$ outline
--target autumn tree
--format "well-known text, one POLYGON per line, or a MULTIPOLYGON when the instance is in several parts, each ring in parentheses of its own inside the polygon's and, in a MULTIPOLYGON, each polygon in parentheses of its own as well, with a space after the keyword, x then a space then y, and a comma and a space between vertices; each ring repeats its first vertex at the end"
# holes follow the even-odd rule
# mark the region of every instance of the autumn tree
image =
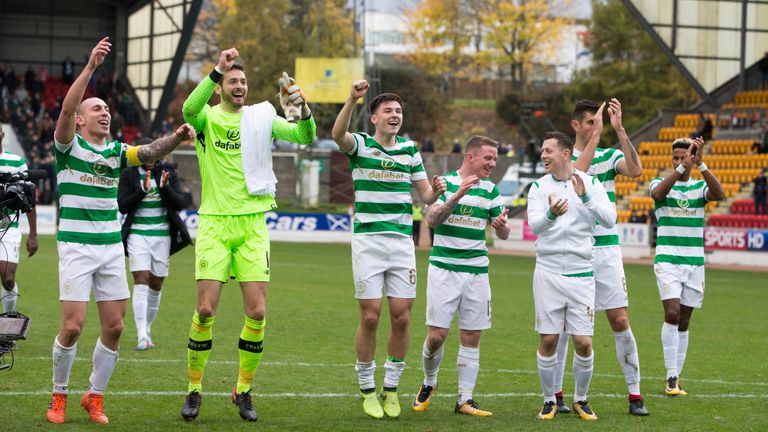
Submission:
MULTIPOLYGON (((586 70, 577 73, 573 83, 568 87, 565 103, 571 106, 576 100, 586 98, 600 101, 615 97, 621 101, 624 113, 624 127, 631 132, 655 117, 660 108, 688 106, 696 101, 697 97, 693 90, 670 61, 656 45, 648 34, 626 8, 621 0, 592 0, 593 16, 589 27, 588 46, 592 55, 592 66, 586 70)), ((610 128, 606 128, 606 133, 611 133, 610 128)))
POLYGON ((414 8, 405 12, 409 25, 407 39, 414 47, 405 57, 408 61, 417 65, 431 75, 448 75, 478 79, 491 76, 509 79, 521 90, 526 86, 528 71, 534 63, 547 61, 564 29, 572 20, 560 15, 565 4, 544 0, 420 0, 414 8))

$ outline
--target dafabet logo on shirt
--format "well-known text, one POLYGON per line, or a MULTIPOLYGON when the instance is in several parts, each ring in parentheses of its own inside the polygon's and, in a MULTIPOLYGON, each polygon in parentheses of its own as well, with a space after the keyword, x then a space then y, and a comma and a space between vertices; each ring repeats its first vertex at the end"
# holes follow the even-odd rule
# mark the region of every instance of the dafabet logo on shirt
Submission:
POLYGON ((219 148, 226 151, 229 150, 240 150, 240 131, 231 129, 227 131, 227 141, 222 141, 218 140, 214 142, 214 145, 219 148))

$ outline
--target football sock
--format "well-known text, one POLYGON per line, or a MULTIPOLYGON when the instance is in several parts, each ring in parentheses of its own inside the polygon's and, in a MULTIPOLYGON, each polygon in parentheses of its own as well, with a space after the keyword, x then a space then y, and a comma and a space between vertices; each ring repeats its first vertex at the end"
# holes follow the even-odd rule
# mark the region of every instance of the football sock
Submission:
POLYGON ((146 317, 147 325, 147 331, 149 334, 149 329, 156 318, 159 308, 161 300, 162 292, 158 290, 156 291, 151 288, 147 290, 147 313, 146 317))
POLYGON ((678 376, 677 365, 677 360, 679 341, 679 337, 678 326, 664 322, 661 331, 661 338, 663 350, 664 364, 665 364, 667 379, 678 376))
POLYGON ((212 348, 212 327, 215 320, 215 316, 206 318, 200 317, 197 311, 195 311, 190 329, 188 348, 188 392, 197 391, 202 393, 202 379, 206 363, 212 348))
POLYGON ((18 296, 18 286, 16 283, 11 291, 7 290, 3 287, 0 291, 0 295, 2 298, 2 303, 4 312, 16 311, 16 308, 18 296))
POLYGON ((544 356, 537 351, 537 362, 538 370, 542 392, 544 396, 544 402, 555 402, 556 398, 555 399, 554 382, 556 373, 555 369, 557 365, 557 355, 555 354, 548 356, 544 356))
POLYGON ((458 393, 457 404, 462 405, 473 397, 473 392, 476 382, 479 370, 479 361, 480 351, 479 347, 475 348, 460 346, 457 358, 458 380, 458 393))
POLYGON ((563 329, 559 335, 558 343, 556 351, 557 360, 554 389, 555 393, 561 393, 563 388, 564 370, 568 352, 569 342, 568 336, 563 329))
POLYGON ((384 382, 384 389, 388 391, 396 391, 403 371, 405 367, 405 360, 401 358, 396 358, 392 356, 388 356, 384 366, 385 371, 384 382))
POLYGON ((98 339, 92 356, 93 370, 90 379, 90 392, 96 394, 103 394, 113 372, 118 358, 118 352, 112 350, 107 347, 98 339))
POLYGON ((677 361, 677 370, 678 378, 682 373, 682 372, 687 353, 688 344, 689 336, 689 331, 685 330, 687 331, 678 332, 678 336, 677 361))
POLYGON ((425 375, 424 381, 424 385, 430 386, 434 388, 437 386, 437 378, 444 351, 444 347, 442 346, 434 353, 429 352, 426 340, 423 346, 422 359, 424 375, 425 375))
POLYGON ((374 359, 369 362, 365 362, 357 361, 355 367, 358 376, 359 386, 360 390, 364 392, 373 391, 375 390, 375 382, 374 375, 376 366, 375 359, 374 359))
POLYGON ((587 401, 587 395, 593 373, 594 357, 594 351, 589 357, 581 357, 574 351, 573 367, 573 371, 575 383, 574 401, 587 401))
POLYGON ((65 347, 60 344, 57 336, 54 340, 52 353, 53 365, 53 376, 52 380, 53 386, 53 393, 57 393, 68 394, 68 384, 71 370, 77 351, 77 342, 70 347, 65 347))
POLYGON ((132 299, 132 303, 137 334, 137 340, 147 339, 147 316, 148 286, 143 284, 135 284, 134 287, 132 299))
POLYGON ((640 394, 640 368, 636 342, 630 327, 626 330, 621 332, 614 332, 616 347, 616 355, 620 366, 625 378, 628 388, 629 394, 640 394))
POLYGON ((265 326, 265 320, 258 320, 252 319, 246 316, 244 325, 240 335, 239 346, 239 371, 237 385, 237 393, 242 393, 250 390, 253 377, 260 363, 262 355, 265 326))

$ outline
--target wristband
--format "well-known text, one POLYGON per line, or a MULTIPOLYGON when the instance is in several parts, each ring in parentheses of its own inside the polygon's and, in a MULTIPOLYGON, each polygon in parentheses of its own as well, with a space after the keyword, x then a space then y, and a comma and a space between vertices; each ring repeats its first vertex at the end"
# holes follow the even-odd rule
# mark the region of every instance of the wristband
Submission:
POLYGON ((585 191, 585 194, 581 196, 580 197, 581 200, 583 204, 587 204, 591 200, 591 196, 587 193, 585 191))
POLYGON ((686 169, 681 163, 676 169, 676 170, 680 175, 684 175, 686 171, 686 169))
POLYGON ((223 71, 222 73, 219 69, 217 65, 214 70, 210 72, 209 76, 211 80, 218 84, 223 76, 223 71))
POLYGON ((698 167, 699 171, 703 173, 704 172, 708 170, 708 168, 705 163, 702 162, 702 163, 698 165, 698 167))

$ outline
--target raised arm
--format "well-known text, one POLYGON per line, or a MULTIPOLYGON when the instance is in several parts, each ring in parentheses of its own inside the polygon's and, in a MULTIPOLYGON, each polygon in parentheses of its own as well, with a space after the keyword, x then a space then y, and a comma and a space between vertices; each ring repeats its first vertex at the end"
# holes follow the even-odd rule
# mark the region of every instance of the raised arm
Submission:
POLYGON ((190 124, 186 123, 180 126, 173 134, 166 137, 162 137, 149 144, 139 146, 137 152, 137 157, 135 160, 129 155, 128 159, 130 164, 135 166, 154 161, 159 159, 170 153, 183 142, 194 139, 196 135, 195 130, 190 124))
POLYGON ((617 162, 616 166, 616 170, 621 174, 631 178, 636 178, 642 175, 642 165, 639 157, 624 128, 622 122, 622 112, 620 102, 613 97, 609 103, 608 111, 612 126, 616 133, 620 143, 620 147, 625 157, 617 162))
POLYGON ((690 145, 682 162, 680 165, 655 186, 653 182, 651 184, 651 189, 650 194, 654 201, 659 202, 664 201, 674 185, 685 173, 687 171, 691 169, 694 164, 695 158, 693 154, 693 149, 698 147, 696 142, 695 142, 690 145))
POLYGON ((700 171, 707 185, 708 190, 705 197, 707 201, 719 201, 725 199, 726 195, 719 180, 716 177, 703 162, 703 151, 704 141, 702 137, 698 137, 694 140, 697 144, 698 148, 694 162, 700 171))
POLYGON ((603 128, 603 111, 605 106, 605 102, 603 102, 598 109, 594 116, 594 127, 593 132, 586 146, 577 159, 573 164, 574 167, 579 170, 587 173, 590 167, 600 140, 603 128))
POLYGON ((278 139, 306 145, 310 144, 314 141, 316 134, 316 123, 311 115, 306 119, 301 119, 296 123, 292 123, 281 117, 275 116, 272 123, 272 136, 278 139))
POLYGON ((356 104, 359 98, 363 97, 369 88, 367 81, 363 80, 353 81, 350 94, 339 114, 337 117, 332 130, 332 137, 341 150, 346 153, 350 152, 354 148, 355 142, 354 137, 348 131, 352 115, 356 104))
POLYGON ((220 82, 223 76, 234 64, 239 55, 238 51, 234 47, 221 52, 217 65, 213 71, 199 83, 185 101, 182 108, 182 113, 185 121, 189 123, 197 130, 202 130, 205 124, 206 113, 205 108, 216 87, 220 82))
POLYGON ((76 130, 76 123, 75 116, 79 105, 85 93, 88 84, 94 72, 103 62, 105 57, 110 51, 111 45, 108 41, 110 37, 105 37, 93 48, 88 61, 83 70, 70 87, 62 103, 62 107, 54 133, 56 141, 63 144, 70 143, 74 138, 76 130))

